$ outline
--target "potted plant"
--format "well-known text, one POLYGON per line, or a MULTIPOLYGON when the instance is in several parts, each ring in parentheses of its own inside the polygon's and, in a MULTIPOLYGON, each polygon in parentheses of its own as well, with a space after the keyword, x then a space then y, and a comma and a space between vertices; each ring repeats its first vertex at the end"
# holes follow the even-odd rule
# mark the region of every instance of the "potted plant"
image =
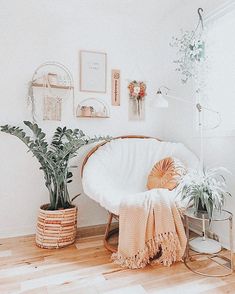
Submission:
POLYGON ((53 136, 50 144, 47 143, 45 134, 42 130, 36 123, 32 123, 24 120, 24 124, 31 130, 32 136, 28 135, 19 127, 6 125, 1 127, 1 131, 15 136, 23 142, 38 160, 40 164, 40 168, 43 172, 46 186, 49 192, 50 203, 41 206, 39 210, 36 235, 36 243, 39 247, 46 248, 58 248, 66 246, 73 243, 76 237, 77 223, 77 208, 71 203, 75 198, 81 194, 77 195, 72 199, 69 198, 68 184, 72 182, 73 175, 70 169, 69 163, 70 159, 76 156, 79 149, 83 146, 100 140, 107 139, 102 137, 88 138, 81 130, 77 129, 72 130, 65 127, 63 128, 58 127, 53 136))
POLYGON ((208 214, 209 219, 211 219, 214 209, 221 211, 224 204, 225 198, 227 196, 231 196, 231 194, 227 191, 227 187, 224 176, 219 173, 227 170, 223 168, 213 168, 215 169, 197 170, 189 170, 188 173, 181 178, 179 186, 179 192, 178 192, 183 200, 187 200, 188 204, 192 204, 197 212, 203 212, 208 214))

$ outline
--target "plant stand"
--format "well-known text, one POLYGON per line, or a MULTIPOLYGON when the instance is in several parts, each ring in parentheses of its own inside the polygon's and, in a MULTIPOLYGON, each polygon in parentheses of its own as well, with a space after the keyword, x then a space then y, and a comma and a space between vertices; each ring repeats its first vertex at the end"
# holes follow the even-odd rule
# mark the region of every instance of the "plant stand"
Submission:
POLYGON ((229 234, 230 244, 229 253, 230 259, 218 253, 220 251, 221 247, 220 243, 214 240, 207 238, 205 232, 205 222, 209 220, 207 214, 203 213, 199 213, 192 208, 188 208, 184 213, 185 221, 185 226, 187 238, 187 245, 185 254, 184 259, 184 263, 187 268, 191 271, 200 275, 211 277, 222 277, 227 276, 232 274, 234 270, 233 257, 233 214, 225 210, 220 211, 214 211, 211 221, 227 221, 229 224, 229 234), (225 269, 225 273, 217 274, 208 274, 203 271, 203 266, 201 266, 197 269, 193 269, 193 261, 197 261, 197 263, 203 262, 199 257, 206 256, 209 261, 217 263, 217 265, 225 269), (202 228, 203 236, 191 239, 189 239, 189 219, 193 219, 202 220, 202 228), (200 253, 194 254, 190 254, 189 248, 200 253))
POLYGON ((189 241, 189 246, 192 250, 200 253, 213 254, 220 252, 222 248, 219 242, 215 240, 211 239, 206 236, 206 217, 205 219, 206 214, 205 213, 201 213, 202 223, 202 237, 197 237, 189 241))

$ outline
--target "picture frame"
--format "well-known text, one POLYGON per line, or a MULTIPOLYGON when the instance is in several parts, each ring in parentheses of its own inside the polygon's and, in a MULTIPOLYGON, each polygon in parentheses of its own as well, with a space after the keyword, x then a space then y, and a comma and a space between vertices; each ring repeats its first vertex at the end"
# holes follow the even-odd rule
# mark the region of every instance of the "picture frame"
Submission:
POLYGON ((80 53, 80 92, 85 92, 106 93, 107 83, 107 54, 103 52, 89 51, 85 50, 81 50, 80 53))

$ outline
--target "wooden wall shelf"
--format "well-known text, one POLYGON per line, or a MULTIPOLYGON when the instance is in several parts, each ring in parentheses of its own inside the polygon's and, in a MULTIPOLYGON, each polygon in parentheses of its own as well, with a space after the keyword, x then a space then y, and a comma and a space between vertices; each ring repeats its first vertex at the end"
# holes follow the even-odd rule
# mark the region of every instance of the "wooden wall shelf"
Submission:
MULTIPOLYGON (((71 89, 74 87, 68 86, 64 86, 54 85, 50 85, 51 88, 62 89, 71 89)), ((34 87, 43 88, 44 86, 48 88, 48 85, 45 85, 37 83, 32 83, 33 88, 34 87)))
POLYGON ((111 118, 108 116, 81 116, 79 115, 76 117, 81 118, 89 118, 87 119, 94 118, 111 118))
POLYGON ((86 118, 90 119, 99 118, 109 118, 110 116, 110 112, 108 107, 105 102, 96 98, 87 98, 83 100, 79 103, 79 104, 76 111, 76 116, 79 118, 86 118))

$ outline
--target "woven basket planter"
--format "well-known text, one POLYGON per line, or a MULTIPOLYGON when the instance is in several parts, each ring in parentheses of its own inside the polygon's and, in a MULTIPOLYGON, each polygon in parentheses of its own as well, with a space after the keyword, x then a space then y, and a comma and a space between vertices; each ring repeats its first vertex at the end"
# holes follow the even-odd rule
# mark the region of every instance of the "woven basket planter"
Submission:
POLYGON ((50 211, 52 210, 47 210, 48 204, 41 206, 39 210, 37 225, 36 236, 36 243, 38 247, 49 249, 61 248, 71 244, 75 242, 76 237, 77 225, 77 208, 75 207, 70 208, 66 209, 58 210, 50 211))

